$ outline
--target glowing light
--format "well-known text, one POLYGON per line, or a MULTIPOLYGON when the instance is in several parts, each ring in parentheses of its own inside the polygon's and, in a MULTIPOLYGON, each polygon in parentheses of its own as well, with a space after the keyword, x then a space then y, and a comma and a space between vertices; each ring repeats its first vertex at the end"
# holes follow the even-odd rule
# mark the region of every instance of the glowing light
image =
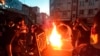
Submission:
POLYGON ((53 29, 50 36, 49 37, 50 44, 54 47, 52 48, 59 50, 57 49, 61 49, 62 43, 61 39, 61 35, 57 32, 56 26, 53 22, 53 29))
POLYGON ((91 44, 95 44, 98 43, 98 35, 96 34, 92 34, 91 37, 91 44))
POLYGON ((3 4, 1 5, 5 5, 5 0, 0 0, 0 2, 3 4))
POLYGON ((91 39, 90 43, 93 44, 97 44, 98 42, 98 35, 95 30, 95 29, 97 25, 95 23, 91 29, 91 34, 90 39, 91 39))

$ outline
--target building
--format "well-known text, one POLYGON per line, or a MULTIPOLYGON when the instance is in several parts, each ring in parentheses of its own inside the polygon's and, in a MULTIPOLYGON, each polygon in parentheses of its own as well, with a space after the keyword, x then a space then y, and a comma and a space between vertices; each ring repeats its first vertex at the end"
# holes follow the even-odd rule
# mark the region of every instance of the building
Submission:
POLYGON ((91 20, 100 9, 100 0, 78 0, 78 7, 77 11, 78 11, 77 17, 85 19, 83 18, 85 18, 89 21, 91 22, 93 20, 91 20))
POLYGON ((40 24, 40 8, 36 6, 35 7, 31 7, 33 12, 35 12, 36 16, 36 22, 35 20, 36 24, 40 24))
POLYGON ((36 22, 36 14, 33 10, 32 7, 26 6, 28 5, 23 4, 22 9, 23 13, 29 17, 31 21, 35 24, 36 22))
POLYGON ((24 4, 23 3, 22 9, 23 13, 29 17, 34 24, 39 24, 40 20, 39 22, 40 18, 40 11, 38 7, 30 7, 24 4))
POLYGON ((25 15, 29 15, 29 11, 30 7, 24 4, 22 6, 22 10, 25 15))
POLYGON ((40 13, 40 21, 41 23, 39 24, 43 25, 46 24, 46 20, 47 21, 49 16, 45 13, 40 13))
POLYGON ((71 20, 70 16, 71 18, 71 0, 50 0, 50 17, 54 19, 63 21, 67 21, 71 20))
POLYGON ((18 0, 5 0, 5 6, 9 8, 14 8, 15 9, 22 10, 22 3, 18 0))
POLYGON ((93 19, 94 15, 100 10, 99 6, 100 8, 100 0, 62 0, 64 1, 60 0, 50 0, 50 16, 53 18, 59 19, 58 18, 61 20, 69 20, 73 21, 77 18, 85 18, 90 21, 92 17, 93 19))

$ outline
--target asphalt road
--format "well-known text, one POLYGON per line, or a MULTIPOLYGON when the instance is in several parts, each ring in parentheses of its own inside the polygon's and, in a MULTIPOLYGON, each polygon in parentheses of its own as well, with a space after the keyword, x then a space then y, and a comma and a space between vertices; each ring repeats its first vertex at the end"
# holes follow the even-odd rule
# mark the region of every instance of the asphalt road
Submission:
POLYGON ((42 56, 71 56, 72 51, 70 50, 65 49, 61 50, 54 50, 50 47, 47 47, 42 53, 41 52, 42 56))
POLYGON ((72 56, 72 50, 73 48, 70 42, 66 42, 65 46, 60 50, 54 50, 53 47, 52 48, 49 44, 47 47, 41 54, 43 54, 40 56, 72 56))

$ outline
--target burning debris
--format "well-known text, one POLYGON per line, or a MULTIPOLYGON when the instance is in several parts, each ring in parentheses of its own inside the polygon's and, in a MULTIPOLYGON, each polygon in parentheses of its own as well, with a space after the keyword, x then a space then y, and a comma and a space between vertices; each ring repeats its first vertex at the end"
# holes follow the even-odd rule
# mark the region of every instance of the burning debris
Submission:
POLYGON ((62 45, 61 38, 61 36, 58 32, 55 24, 53 22, 53 29, 50 36, 49 37, 50 44, 56 49, 60 49, 62 45))
POLYGON ((71 41, 71 37, 72 33, 71 28, 67 25, 63 24, 57 25, 54 23, 53 22, 53 27, 50 35, 49 36, 48 40, 50 45, 56 50, 60 50, 65 46, 67 46, 67 49, 71 49, 70 48, 72 49, 71 41))

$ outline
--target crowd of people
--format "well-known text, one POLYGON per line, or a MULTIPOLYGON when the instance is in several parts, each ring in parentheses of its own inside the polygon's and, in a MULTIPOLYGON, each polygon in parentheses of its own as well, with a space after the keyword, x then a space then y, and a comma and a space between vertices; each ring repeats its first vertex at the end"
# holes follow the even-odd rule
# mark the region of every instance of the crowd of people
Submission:
POLYGON ((36 41, 36 34, 38 34, 42 32, 43 32, 43 31, 40 26, 36 25, 34 25, 28 26, 25 21, 24 17, 17 17, 16 20, 12 20, 10 19, 4 20, 5 23, 6 21, 5 25, 3 22, 2 24, 3 21, 1 20, 2 21, 0 24, 0 56, 29 56, 30 55, 31 56, 36 55, 34 56, 39 56, 39 52, 36 41))
POLYGON ((76 20, 74 24, 72 29, 73 29, 72 43, 72 44, 74 48, 72 54, 72 56, 100 56, 100 36, 99 38, 100 32, 99 33, 100 29, 100 25, 99 27, 100 22, 98 21, 100 21, 99 16, 100 18, 100 12, 99 12, 94 16, 92 26, 90 26, 90 27, 83 23, 88 23, 86 21, 84 22, 85 21, 78 19, 80 18, 76 19, 76 20))
MULTIPOLYGON (((32 55, 39 56, 39 51, 37 45, 36 39, 36 35, 40 34, 41 33, 45 31, 40 27, 42 26, 37 25, 33 25, 29 26, 27 25, 24 18, 22 17, 17 17, 17 19, 15 20, 5 19, 7 20, 1 19, 0 22, 0 56, 27 56, 31 55, 32 56, 32 55)), ((100 21, 99 16, 100 18, 100 12, 99 12, 94 16, 93 21, 93 22, 92 26, 89 26, 85 23, 87 23, 86 20, 83 20, 79 18, 76 19, 72 25, 73 25, 72 28, 72 34, 73 32, 72 36, 71 41, 72 39, 72 44, 74 48, 72 54, 72 56, 100 56, 100 36, 99 38, 100 34, 100 25, 99 27, 100 22, 98 21, 100 21)), ((1 18, 3 17, 1 16, 0 16, 1 18)))

